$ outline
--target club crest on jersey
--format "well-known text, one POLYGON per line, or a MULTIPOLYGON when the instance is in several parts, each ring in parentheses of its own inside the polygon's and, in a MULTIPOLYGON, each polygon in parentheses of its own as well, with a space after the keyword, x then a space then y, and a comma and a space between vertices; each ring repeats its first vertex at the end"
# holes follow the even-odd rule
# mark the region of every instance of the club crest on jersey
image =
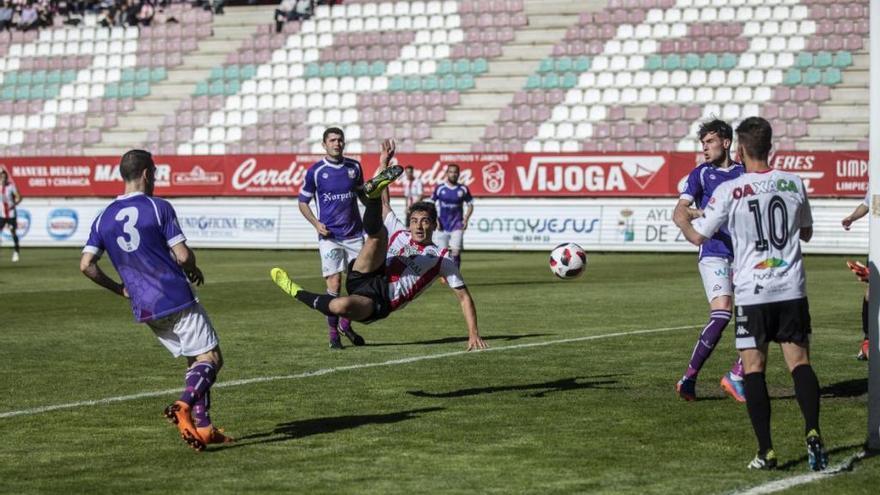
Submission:
POLYGON ((348 169, 347 171, 349 179, 353 179, 356 177, 357 173, 357 171, 353 169, 348 169))
POLYGON ((798 192, 797 184, 793 181, 784 179, 771 180, 755 182, 734 188, 732 194, 735 199, 764 193, 785 192, 798 192))

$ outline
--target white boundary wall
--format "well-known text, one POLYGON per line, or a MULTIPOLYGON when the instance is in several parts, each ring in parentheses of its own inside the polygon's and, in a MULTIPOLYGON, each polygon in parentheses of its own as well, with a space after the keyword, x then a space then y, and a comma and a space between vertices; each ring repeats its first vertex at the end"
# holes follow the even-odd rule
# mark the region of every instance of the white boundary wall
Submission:
MULTIPOLYGON (((465 240, 465 249, 510 250, 547 250, 562 242, 577 242, 590 251, 663 251, 696 252, 695 248, 684 241, 671 219, 676 198, 648 199, 601 199, 488 199, 477 199, 465 240)), ((178 213, 182 228, 192 247, 291 249, 316 249, 317 235, 299 213, 296 198, 239 199, 235 198, 180 198, 171 200, 178 213)), ((83 246, 94 217, 109 203, 109 199, 54 199, 26 198, 18 210, 22 246, 83 246)), ((857 222, 849 233, 843 230, 839 222, 860 203, 856 199, 812 199, 815 232, 812 241, 804 246, 804 252, 861 254, 868 252, 868 221, 857 222)), ((402 215, 403 203, 394 201, 395 211, 402 215)), ((9 245, 8 231, 0 236, 5 247, 9 245)))

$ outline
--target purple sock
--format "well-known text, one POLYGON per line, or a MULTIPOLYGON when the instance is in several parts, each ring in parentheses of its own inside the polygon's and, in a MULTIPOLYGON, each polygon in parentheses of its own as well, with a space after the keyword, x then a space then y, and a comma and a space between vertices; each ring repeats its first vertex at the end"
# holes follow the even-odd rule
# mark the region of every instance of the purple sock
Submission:
POLYGON ((209 413, 210 407, 210 390, 208 390, 198 399, 197 399, 192 409, 192 416, 195 422, 195 426, 198 428, 206 427, 211 425, 211 421, 209 413))
POLYGON ((713 310, 710 314, 710 320, 702 331, 693 351, 687 370, 684 378, 695 379, 704 363, 709 357, 720 339, 723 331, 731 317, 731 312, 723 310, 713 310))
MULTIPOLYGON (((339 317, 335 315, 327 316, 328 330, 329 338, 334 339, 338 338, 338 333, 337 329, 339 324, 339 317)), ((339 292, 333 292, 328 290, 327 294, 333 297, 337 297, 339 292)))
POLYGON ((351 320, 347 319, 348 318, 339 317, 339 327, 343 330, 351 330, 351 320))
POLYGON ((732 375, 733 375, 742 379, 744 376, 744 369, 742 359, 738 358, 734 363, 730 371, 732 375))
POLYGON ((192 407, 211 387, 216 377, 216 370, 213 364, 208 362, 195 362, 187 371, 185 380, 186 386, 179 399, 192 407))

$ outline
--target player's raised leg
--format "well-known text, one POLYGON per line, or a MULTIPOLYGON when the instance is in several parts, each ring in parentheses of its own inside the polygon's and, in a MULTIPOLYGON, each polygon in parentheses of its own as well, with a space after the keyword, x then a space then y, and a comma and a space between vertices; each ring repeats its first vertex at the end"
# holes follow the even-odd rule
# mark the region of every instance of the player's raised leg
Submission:
MULTIPOLYGON (((381 169, 374 178, 364 184, 362 199, 365 206, 363 224, 366 235, 364 245, 353 262, 351 269, 361 273, 371 273, 384 266, 388 243, 388 234, 383 224, 382 218, 383 208, 382 193, 392 181, 402 174, 403 168, 398 165, 381 169)), ((333 297, 326 294, 319 294, 307 291, 292 281, 282 268, 272 268, 271 273, 272 280, 286 293, 303 303, 329 316, 333 315, 344 316, 352 320, 359 321, 367 319, 373 311, 372 301, 366 297, 355 295, 340 297, 333 297)))

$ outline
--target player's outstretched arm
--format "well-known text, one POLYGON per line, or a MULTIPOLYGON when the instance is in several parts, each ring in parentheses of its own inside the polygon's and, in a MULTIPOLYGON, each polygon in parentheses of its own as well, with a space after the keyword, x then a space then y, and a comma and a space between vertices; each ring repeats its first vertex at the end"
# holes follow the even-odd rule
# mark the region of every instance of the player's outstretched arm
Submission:
POLYGON ((857 220, 865 216, 869 211, 869 207, 863 204, 859 204, 851 214, 844 218, 841 222, 842 225, 845 230, 850 230, 851 225, 857 220))
POLYGON ((471 350, 484 349, 488 348, 488 344, 480 337, 477 322, 477 317, 475 305, 467 287, 452 289, 458 297, 465 320, 468 327, 468 342, 467 351, 471 350))
POLYGON ((196 264, 196 260, 195 255, 191 249, 187 246, 185 242, 181 242, 172 246, 172 251, 179 266, 180 265, 190 282, 196 285, 202 285, 204 282, 204 278, 203 274, 196 264))
POLYGON ((86 252, 82 254, 80 265, 81 272, 88 278, 98 285, 116 294, 127 298, 128 294, 123 285, 110 278, 97 264, 98 259, 95 254, 86 252))
MULTIPOLYGON (((380 145, 379 166, 379 170, 386 168, 390 165, 396 151, 396 142, 392 139, 385 139, 380 145)), ((387 188, 382 191, 381 197, 382 209, 382 219, 386 218, 388 214, 392 211, 390 203, 390 195, 387 188)))

